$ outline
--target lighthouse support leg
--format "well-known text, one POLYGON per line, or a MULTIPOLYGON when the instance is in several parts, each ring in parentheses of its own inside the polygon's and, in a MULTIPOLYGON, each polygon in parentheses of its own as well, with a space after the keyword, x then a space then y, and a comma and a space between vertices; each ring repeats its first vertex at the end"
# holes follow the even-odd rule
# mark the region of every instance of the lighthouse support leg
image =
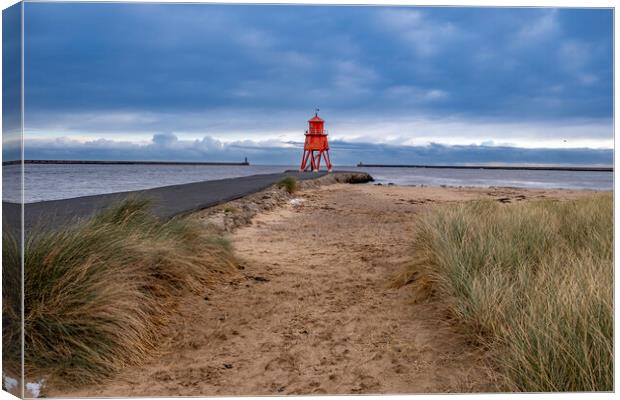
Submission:
POLYGON ((310 156, 311 151, 306 150, 305 149, 302 158, 302 160, 300 168, 301 171, 305 171, 307 169, 307 165, 308 159, 310 156))
POLYGON ((314 171, 314 164, 315 166, 314 159, 314 151, 312 150, 308 150, 308 157, 310 160, 310 171, 314 171))
POLYGON ((318 172, 320 168, 321 156, 321 152, 319 151, 314 158, 314 164, 313 171, 318 172))
POLYGON ((329 155, 329 151, 327 150, 323 152, 323 155, 328 172, 329 172, 332 170, 332 166, 329 155))

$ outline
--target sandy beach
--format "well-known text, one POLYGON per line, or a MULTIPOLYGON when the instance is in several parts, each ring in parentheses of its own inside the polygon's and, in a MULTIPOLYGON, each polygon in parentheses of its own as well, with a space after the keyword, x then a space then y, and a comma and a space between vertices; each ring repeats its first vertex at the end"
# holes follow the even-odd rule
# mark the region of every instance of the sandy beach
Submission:
MULTIPOLYGON (((189 295, 183 301, 157 356, 143 366, 128 368, 109 382, 70 391, 47 388, 47 396, 186 396, 238 395, 415 393, 493 391, 495 386, 485 366, 484 356, 462 338, 456 327, 442 321, 433 302, 415 303, 407 286, 397 289, 391 286, 410 258, 410 241, 415 228, 415 216, 429 207, 481 198, 507 203, 544 198, 573 199, 592 192, 548 190, 449 188, 332 184, 307 188, 274 201, 269 194, 256 194, 253 199, 236 200, 235 208, 251 202, 270 200, 269 210, 257 212, 249 222, 227 230, 240 262, 237 272, 199 295, 189 295)), ((219 213, 231 213, 231 206, 223 205, 217 210, 206 210, 193 215, 200 220, 209 221, 219 213)))

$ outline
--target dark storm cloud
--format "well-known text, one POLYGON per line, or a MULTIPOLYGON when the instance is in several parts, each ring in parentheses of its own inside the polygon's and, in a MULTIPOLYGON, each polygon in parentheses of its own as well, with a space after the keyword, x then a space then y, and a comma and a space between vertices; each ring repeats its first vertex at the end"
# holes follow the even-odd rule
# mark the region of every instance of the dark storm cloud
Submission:
POLYGON ((21 123, 21 75, 22 71, 21 58, 21 27, 22 13, 21 4, 18 3, 4 10, 2 16, 2 82, 3 86, 2 93, 2 126, 3 150, 2 155, 4 160, 18 160, 21 156, 21 148, 18 143, 21 139, 22 128, 21 123))
POLYGON ((252 108, 260 110, 309 108, 319 101, 324 108, 361 111, 390 110, 396 113, 428 111, 443 113, 551 118, 564 116, 611 117, 611 10, 345 7, 116 4, 49 4, 27 3, 26 8, 26 93, 30 109, 86 110, 203 110, 213 107, 252 108))

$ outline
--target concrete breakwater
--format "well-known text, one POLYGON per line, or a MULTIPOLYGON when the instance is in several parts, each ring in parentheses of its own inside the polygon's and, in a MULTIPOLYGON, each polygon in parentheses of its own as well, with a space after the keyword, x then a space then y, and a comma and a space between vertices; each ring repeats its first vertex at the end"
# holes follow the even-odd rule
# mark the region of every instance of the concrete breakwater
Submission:
MULTIPOLYGON (((247 158, 242 162, 192 162, 170 161, 116 161, 94 160, 24 160, 23 164, 62 164, 95 165, 159 165, 200 166, 248 166, 250 165, 247 158)), ((22 163, 22 160, 14 160, 10 161, 4 161, 2 165, 18 165, 22 163)))
MULTIPOLYGON (((24 204, 24 227, 27 232, 37 229, 53 229, 82 218, 86 218, 115 203, 130 197, 148 198, 152 203, 155 215, 163 218, 167 218, 196 211, 249 195, 263 190, 288 176, 292 176, 301 181, 323 177, 328 172, 310 172, 286 171, 281 173, 257 175, 168 186, 151 189, 80 197, 68 199, 47 201, 24 204)), ((20 226, 21 204, 15 203, 3 202, 3 222, 5 227, 11 228, 20 226)), ((364 172, 337 171, 331 173, 337 181, 356 183, 361 183, 371 181, 372 177, 364 172)))

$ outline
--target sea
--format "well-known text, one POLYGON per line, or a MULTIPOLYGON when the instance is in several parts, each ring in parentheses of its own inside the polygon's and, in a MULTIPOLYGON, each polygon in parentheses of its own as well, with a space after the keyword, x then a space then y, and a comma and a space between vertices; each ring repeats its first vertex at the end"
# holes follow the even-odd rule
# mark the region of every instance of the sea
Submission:
MULTIPOLYGON (((62 164, 26 164, 25 168, 24 185, 24 199, 28 203, 92 195, 136 190, 202 181, 282 172, 286 170, 296 170, 297 166, 252 165, 246 166, 168 165, 98 165, 62 164)), ((338 166, 334 170, 365 171, 372 175, 376 183, 402 185, 483 187, 500 186, 506 187, 558 189, 575 189, 601 191, 611 191, 613 187, 613 172, 607 172, 506 170, 409 168, 338 166)), ((20 165, 7 165, 2 167, 3 175, 3 201, 20 202, 20 193, 6 188, 19 187, 20 165)))

